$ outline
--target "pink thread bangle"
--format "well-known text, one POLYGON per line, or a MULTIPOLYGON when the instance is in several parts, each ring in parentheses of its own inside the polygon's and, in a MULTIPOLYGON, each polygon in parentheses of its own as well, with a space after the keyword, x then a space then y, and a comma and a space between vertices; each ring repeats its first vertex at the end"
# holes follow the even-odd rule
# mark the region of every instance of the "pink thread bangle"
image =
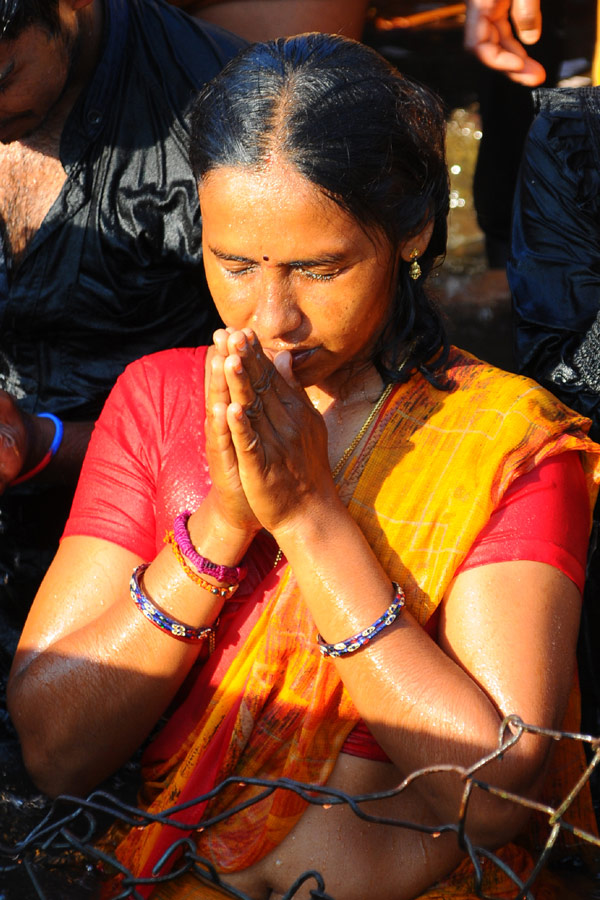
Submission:
POLYGON ((63 423, 56 415, 49 413, 36 414, 38 418, 47 418, 53 421, 55 431, 52 441, 47 451, 37 465, 25 473, 20 475, 10 483, 13 486, 27 481, 34 477, 46 468, 58 450, 62 442, 64 431, 63 423))
POLYGON ((174 522, 173 533, 177 544, 181 552, 200 573, 211 576, 218 581, 230 584, 239 584, 247 574, 247 566, 227 566, 214 563, 198 553, 192 544, 187 526, 188 521, 191 515, 191 511, 185 510, 176 517, 174 522))

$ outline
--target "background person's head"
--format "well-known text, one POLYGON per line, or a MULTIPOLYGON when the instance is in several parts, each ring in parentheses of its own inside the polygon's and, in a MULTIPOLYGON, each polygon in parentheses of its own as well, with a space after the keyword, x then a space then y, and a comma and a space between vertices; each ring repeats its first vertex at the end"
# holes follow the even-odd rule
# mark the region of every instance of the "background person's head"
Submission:
POLYGON ((7 143, 26 137, 48 122, 49 116, 58 109, 60 103, 64 108, 68 90, 71 105, 75 91, 79 90, 93 67, 98 38, 100 16, 94 16, 94 0, 0 0, 0 142, 7 143))
POLYGON ((406 252, 398 268, 398 285, 391 319, 376 348, 373 360, 386 379, 397 379, 400 364, 403 378, 416 366, 422 366, 444 344, 443 330, 421 284, 438 256, 445 252, 447 230, 448 180, 444 149, 444 119, 440 104, 428 89, 405 78, 369 47, 337 36, 310 34, 251 46, 230 63, 199 97, 192 114, 191 160, 198 181, 221 166, 260 171, 275 154, 287 160, 298 172, 351 215, 367 232, 382 234, 396 251, 429 226, 432 235, 419 260, 423 275, 416 283, 410 277, 406 252))
POLYGON ((59 28, 59 0, 0 0, 0 40, 15 40, 26 27, 35 26, 43 29, 51 36, 57 35, 59 28))

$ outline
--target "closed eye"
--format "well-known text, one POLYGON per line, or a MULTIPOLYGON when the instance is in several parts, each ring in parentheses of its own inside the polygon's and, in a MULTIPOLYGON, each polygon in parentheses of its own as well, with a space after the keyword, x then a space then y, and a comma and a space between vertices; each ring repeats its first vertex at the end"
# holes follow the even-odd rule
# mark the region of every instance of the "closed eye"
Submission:
POLYGON ((241 265, 239 264, 234 266, 224 265, 223 268, 226 274, 234 277, 243 275, 247 274, 256 267, 253 265, 241 265))
POLYGON ((293 270, 311 279, 325 281, 335 278, 339 273, 339 271, 329 272, 330 273, 316 271, 300 266, 295 266, 293 270))

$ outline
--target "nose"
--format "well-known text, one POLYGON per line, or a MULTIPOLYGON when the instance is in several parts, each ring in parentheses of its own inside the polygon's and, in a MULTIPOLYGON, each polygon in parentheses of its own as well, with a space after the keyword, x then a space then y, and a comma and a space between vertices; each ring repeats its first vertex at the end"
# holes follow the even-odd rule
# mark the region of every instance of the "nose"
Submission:
POLYGON ((276 340, 290 339, 295 331, 299 328, 303 320, 303 315, 294 289, 289 279, 283 271, 264 268, 262 274, 261 283, 261 293, 255 308, 253 319, 257 331, 260 335, 263 342, 272 342, 276 340))

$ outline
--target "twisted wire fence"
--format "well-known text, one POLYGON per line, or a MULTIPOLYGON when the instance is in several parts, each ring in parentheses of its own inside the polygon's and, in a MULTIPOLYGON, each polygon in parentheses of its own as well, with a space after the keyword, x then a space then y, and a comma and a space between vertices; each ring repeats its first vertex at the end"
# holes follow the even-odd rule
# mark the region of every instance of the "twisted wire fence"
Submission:
MULTIPOLYGON (((270 779, 230 777, 206 794, 157 814, 151 814, 102 789, 84 799, 64 795, 53 801, 26 837, 11 844, 0 841, 0 900, 46 900, 91 894, 100 881, 96 871, 107 868, 123 877, 113 900, 142 900, 138 886, 170 882, 186 872, 195 873, 236 900, 253 900, 248 895, 223 881, 210 862, 197 854, 194 839, 187 834, 175 839, 156 864, 155 871, 159 872, 172 856, 175 861, 170 874, 138 879, 112 855, 99 848, 97 841, 108 823, 119 822, 127 826, 142 828, 157 822, 181 831, 205 830, 280 789, 294 792, 308 803, 327 809, 339 805, 347 805, 356 816, 366 822, 412 830, 434 836, 453 832, 474 866, 474 893, 483 900, 490 900, 483 890, 482 862, 486 860, 503 871, 515 884, 511 900, 532 900, 531 888, 547 863, 562 831, 569 832, 581 842, 600 849, 600 838, 564 819, 574 800, 592 776, 600 761, 600 738, 582 734, 544 729, 525 724, 518 716, 508 716, 501 725, 497 749, 468 768, 451 765, 434 765, 416 771, 394 788, 383 792, 352 796, 341 790, 305 784, 288 779, 270 779), (478 777, 480 770, 489 763, 509 753, 526 733, 546 736, 556 741, 571 740, 587 745, 589 762, 584 773, 556 808, 497 788, 478 777), (542 814, 548 825, 548 835, 529 877, 524 883, 494 852, 474 844, 469 837, 466 821, 469 806, 476 791, 488 792, 514 804, 542 814), (453 772, 462 779, 464 786, 456 822, 430 827, 395 818, 369 814, 363 808, 368 802, 396 797, 417 780, 441 772, 453 772), (214 797, 231 784, 253 785, 264 789, 250 800, 202 822, 192 819, 184 820, 181 815, 202 801, 214 797), (12 894, 2 890, 8 876, 18 871, 25 887, 12 894), (55 872, 54 887, 46 888, 43 883, 45 869, 55 872), (65 889, 68 882, 75 884, 75 893, 69 895, 65 889)), ((337 900, 327 892, 325 881, 318 871, 308 870, 299 875, 283 896, 283 900, 292 900, 306 884, 314 900, 337 900)))

